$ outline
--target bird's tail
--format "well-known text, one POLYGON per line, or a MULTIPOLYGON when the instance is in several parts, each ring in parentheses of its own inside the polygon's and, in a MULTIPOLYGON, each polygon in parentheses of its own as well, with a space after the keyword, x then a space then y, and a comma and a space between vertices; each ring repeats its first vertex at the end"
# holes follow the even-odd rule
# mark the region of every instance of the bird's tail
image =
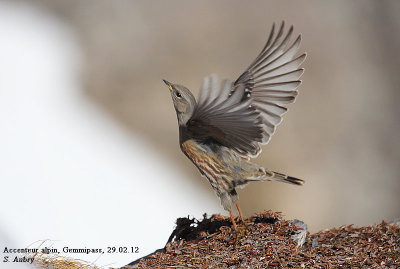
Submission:
POLYGON ((306 182, 304 180, 297 178, 285 175, 285 174, 278 173, 276 172, 268 171, 268 173, 272 173, 272 178, 269 179, 273 181, 278 181, 286 183, 288 183, 296 185, 302 185, 306 182))
POLYGON ((293 184, 296 185, 302 185, 306 182, 304 180, 286 175, 281 173, 275 172, 272 171, 254 164, 251 164, 253 169, 255 166, 255 169, 250 172, 245 178, 245 182, 236 182, 238 186, 241 185, 245 185, 249 182, 254 181, 264 181, 266 180, 271 181, 275 181, 293 184))

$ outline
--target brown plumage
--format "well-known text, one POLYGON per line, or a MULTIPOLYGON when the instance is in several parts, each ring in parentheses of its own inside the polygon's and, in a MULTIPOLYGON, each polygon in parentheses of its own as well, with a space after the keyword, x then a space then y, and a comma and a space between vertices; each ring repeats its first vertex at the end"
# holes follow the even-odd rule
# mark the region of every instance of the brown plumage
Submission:
POLYGON ((281 122, 282 116, 287 110, 286 105, 294 101, 298 93, 296 89, 301 83, 299 79, 304 70, 299 67, 306 57, 305 53, 295 58, 302 37, 298 36, 292 44, 288 46, 293 30, 291 26, 285 35, 283 22, 275 36, 274 24, 267 42, 261 52, 245 71, 235 82, 224 80, 220 88, 215 74, 204 79, 198 102, 187 88, 164 80, 170 90, 178 120, 181 150, 208 180, 219 198, 224 209, 229 211, 234 227, 237 228, 230 209, 235 203, 242 220, 242 216, 235 187, 243 187, 251 181, 279 181, 299 185, 304 184, 303 180, 268 170, 249 161, 249 159, 257 156, 261 151, 260 145, 266 144, 273 134, 277 125, 281 122))

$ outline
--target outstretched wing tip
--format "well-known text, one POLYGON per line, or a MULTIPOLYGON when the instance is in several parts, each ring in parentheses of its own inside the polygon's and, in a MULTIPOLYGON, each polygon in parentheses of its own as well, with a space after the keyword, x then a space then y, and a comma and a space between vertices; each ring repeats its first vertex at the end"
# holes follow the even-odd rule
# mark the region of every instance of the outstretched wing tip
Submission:
MULTIPOLYGON (((282 117, 287 111, 287 104, 294 103, 298 93, 297 88, 303 83, 300 79, 304 72, 304 68, 300 67, 307 57, 307 53, 303 53, 295 57, 300 45, 302 38, 302 34, 298 34, 293 42, 290 42, 294 28, 293 24, 284 32, 285 22, 283 19, 276 34, 274 33, 275 21, 273 24, 268 41, 261 52, 245 72, 248 75, 242 75, 236 80, 235 85, 243 84, 247 86, 251 86, 250 92, 254 95, 254 100, 252 103, 259 112, 264 124, 263 130, 264 138, 261 142, 258 142, 259 146, 267 144, 275 132, 276 128, 282 121, 282 117), (275 108, 270 105, 275 104, 275 108)), ((257 156, 261 150, 256 154, 249 154, 250 157, 257 156)))
POLYGON ((275 26, 280 23, 273 22, 268 39, 263 49, 250 65, 235 82, 228 80, 222 80, 221 85, 215 86, 218 79, 217 74, 211 74, 205 78, 196 110, 195 115, 206 124, 217 128, 220 132, 216 138, 224 142, 244 158, 256 158, 262 151, 261 146, 269 142, 277 127, 282 121, 282 117, 287 111, 287 104, 294 103, 298 93, 297 88, 303 83, 300 79, 305 69, 299 66, 306 60, 307 52, 296 56, 302 39, 302 34, 295 36, 294 42, 290 42, 293 37, 294 26, 285 29, 285 23, 283 19, 275 32, 275 26))

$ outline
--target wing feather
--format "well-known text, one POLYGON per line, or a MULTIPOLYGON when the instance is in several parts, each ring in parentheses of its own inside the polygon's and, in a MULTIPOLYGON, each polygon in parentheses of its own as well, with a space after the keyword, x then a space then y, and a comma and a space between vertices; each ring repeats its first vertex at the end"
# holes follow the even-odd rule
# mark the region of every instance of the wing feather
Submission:
POLYGON ((261 52, 235 82, 225 79, 219 89, 216 75, 211 75, 203 80, 198 103, 192 117, 188 122, 188 129, 194 137, 201 139, 212 139, 235 150, 245 158, 254 157, 261 151, 260 145, 267 143, 282 120, 282 116, 287 110, 287 105, 294 102, 298 94, 297 87, 302 83, 299 79, 305 70, 299 67, 307 57, 305 53, 295 58, 301 43, 300 34, 291 45, 289 45, 293 34, 293 26, 285 33, 285 26, 283 21, 275 36, 275 23, 273 25, 267 41, 261 52))

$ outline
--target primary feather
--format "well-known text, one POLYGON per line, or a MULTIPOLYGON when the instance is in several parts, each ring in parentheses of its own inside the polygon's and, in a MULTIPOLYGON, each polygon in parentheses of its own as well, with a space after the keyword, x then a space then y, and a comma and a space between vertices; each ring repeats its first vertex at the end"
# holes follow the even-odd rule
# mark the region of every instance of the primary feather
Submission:
POLYGON ((245 158, 257 156, 261 151, 260 145, 268 143, 276 128, 282 122, 282 116, 287 110, 286 106, 294 102, 298 93, 296 89, 302 83, 299 79, 303 73, 303 69, 299 67, 306 57, 305 52, 294 59, 301 43, 301 35, 297 37, 293 43, 289 46, 293 31, 292 25, 286 34, 283 21, 276 35, 274 24, 266 44, 260 53, 235 82, 226 79, 219 89, 216 74, 204 78, 197 105, 187 125, 188 130, 195 136, 197 130, 204 139, 212 139, 225 146, 232 148, 238 153, 245 158), (209 133, 205 138, 204 132, 209 133))

